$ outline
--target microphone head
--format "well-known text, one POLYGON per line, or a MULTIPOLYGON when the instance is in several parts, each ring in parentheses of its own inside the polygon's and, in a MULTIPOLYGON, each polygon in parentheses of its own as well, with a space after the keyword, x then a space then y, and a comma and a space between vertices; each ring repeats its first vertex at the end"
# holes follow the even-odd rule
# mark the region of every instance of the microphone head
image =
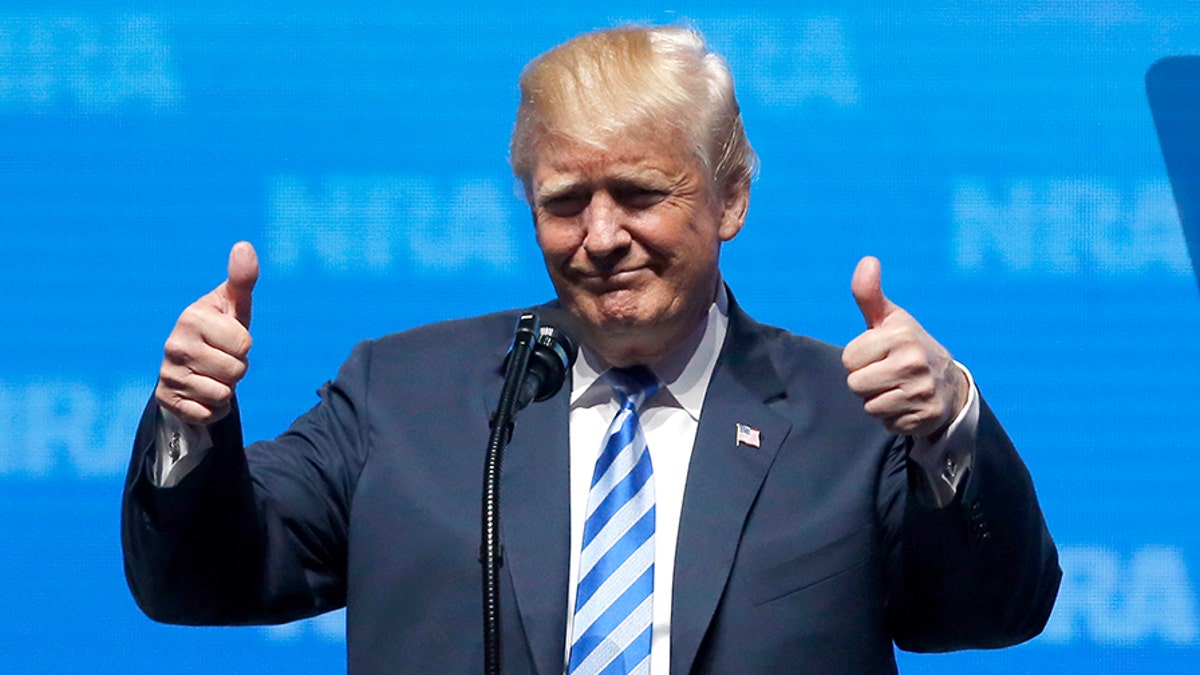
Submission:
POLYGON ((578 348, 574 341, 567 332, 556 326, 543 324, 539 328, 536 344, 551 349, 562 363, 564 368, 571 368, 577 358, 578 348))
POLYGON ((545 400, 555 395, 562 387, 566 379, 566 375, 577 358, 578 348, 573 339, 564 331, 552 325, 544 324, 540 326, 530 359, 530 372, 536 372, 539 381, 534 400, 539 401, 545 400))

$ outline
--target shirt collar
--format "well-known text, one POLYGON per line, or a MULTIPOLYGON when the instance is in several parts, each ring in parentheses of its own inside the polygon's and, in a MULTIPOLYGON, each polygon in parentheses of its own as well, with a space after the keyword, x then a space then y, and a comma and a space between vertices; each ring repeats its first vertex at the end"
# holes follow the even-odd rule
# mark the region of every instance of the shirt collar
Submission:
MULTIPOLYGON (((656 363, 647 364, 663 385, 657 394, 650 400, 662 405, 673 405, 684 409, 694 420, 698 420, 708 386, 728 328, 728 295, 723 283, 719 283, 715 301, 709 309, 706 319, 688 340, 669 352, 656 363)), ((601 357, 585 345, 581 350, 572 371, 571 408, 588 407, 605 403, 611 400, 611 391, 603 375, 611 368, 601 357)))

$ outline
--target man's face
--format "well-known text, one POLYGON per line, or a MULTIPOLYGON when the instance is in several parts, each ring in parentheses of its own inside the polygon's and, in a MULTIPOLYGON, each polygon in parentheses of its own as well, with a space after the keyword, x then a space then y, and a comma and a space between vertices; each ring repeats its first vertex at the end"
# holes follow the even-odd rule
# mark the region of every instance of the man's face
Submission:
POLYGON ((646 135, 611 142, 606 150, 557 138, 542 139, 529 188, 538 242, 561 303, 582 322, 586 341, 614 366, 651 362, 689 335, 700 324, 715 296, 720 243, 731 239, 741 227, 748 198, 748 187, 717 195, 699 161, 672 135, 646 135))

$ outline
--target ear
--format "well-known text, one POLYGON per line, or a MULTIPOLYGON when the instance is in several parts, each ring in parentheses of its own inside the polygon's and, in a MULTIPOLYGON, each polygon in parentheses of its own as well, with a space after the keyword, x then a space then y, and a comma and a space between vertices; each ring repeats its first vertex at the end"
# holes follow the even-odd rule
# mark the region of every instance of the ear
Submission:
POLYGON ((740 231, 744 223, 748 210, 750 192, 749 181, 744 180, 732 181, 726 188, 722 214, 718 234, 721 241, 728 241, 734 238, 740 231))

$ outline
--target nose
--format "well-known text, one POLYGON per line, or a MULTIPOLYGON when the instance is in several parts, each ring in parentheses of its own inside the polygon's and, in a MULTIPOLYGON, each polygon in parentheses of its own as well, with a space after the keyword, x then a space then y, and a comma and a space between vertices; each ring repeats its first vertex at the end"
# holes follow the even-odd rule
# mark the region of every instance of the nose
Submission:
POLYGON ((598 191, 592 198, 582 214, 582 220, 586 233, 582 246, 591 258, 601 260, 618 257, 630 246, 631 236, 625 227, 623 211, 607 192, 598 191))

